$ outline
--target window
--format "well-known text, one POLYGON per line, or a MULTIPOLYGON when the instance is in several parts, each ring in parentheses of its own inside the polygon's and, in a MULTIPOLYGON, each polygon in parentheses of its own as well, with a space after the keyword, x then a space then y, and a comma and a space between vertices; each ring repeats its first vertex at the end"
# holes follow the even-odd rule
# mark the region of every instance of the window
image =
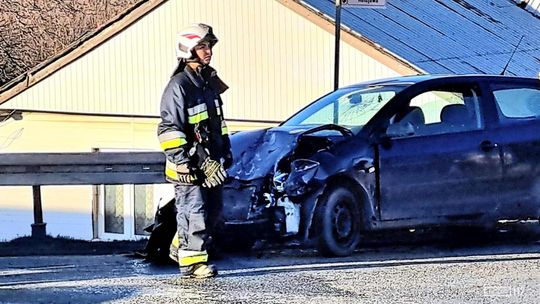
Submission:
POLYGON ((441 115, 444 108, 449 105, 464 105, 464 97, 462 93, 457 92, 435 91, 430 91, 419 95, 412 99, 410 105, 412 107, 417 107, 421 108, 424 114, 425 118, 425 124, 441 123, 442 121, 441 115))
POLYGON ((124 233, 124 187, 116 185, 105 185, 104 189, 105 199, 105 219, 104 217, 105 232, 110 233, 115 233, 120 234, 124 233))
POLYGON ((391 85, 385 86, 380 86, 352 87, 340 89, 325 96, 315 102, 293 116, 282 125, 287 126, 312 125, 335 124, 347 127, 360 127, 364 125, 391 99, 404 87, 391 85))
POLYGON ((97 187, 99 197, 97 209, 98 210, 97 227, 97 237, 106 240, 131 240, 140 238, 149 235, 144 229, 154 222, 154 218, 155 212, 159 205, 167 202, 174 197, 174 187, 170 184, 160 184, 132 185, 128 184, 126 185, 102 185, 97 187))
POLYGON ((422 93, 411 99, 409 106, 405 111, 396 114, 393 121, 401 125, 409 124, 412 135, 427 135, 458 132, 479 129, 482 127, 480 116, 478 95, 471 89, 439 89, 422 93))
MULTIPOLYGON (((143 238, 149 235, 144 229, 154 222, 154 218, 155 212, 159 205, 166 203, 172 198, 174 198, 174 189, 173 185, 169 183, 163 184, 145 184, 135 185, 131 184, 115 185, 104 185, 94 186, 96 198, 93 207, 93 233, 95 238, 106 240, 134 240, 143 238)), ((95 151, 114 152, 121 151, 120 149, 92 149, 95 151)))
POLYGON ((154 189, 153 185, 135 185, 134 188, 135 191, 134 196, 134 207, 135 223, 134 223, 136 235, 146 235, 150 234, 143 229, 153 223, 154 215, 154 189))
POLYGON ((532 88, 510 88, 508 89, 495 89, 493 93, 500 113, 501 118, 515 119, 518 118, 531 118, 540 117, 540 90, 532 88))

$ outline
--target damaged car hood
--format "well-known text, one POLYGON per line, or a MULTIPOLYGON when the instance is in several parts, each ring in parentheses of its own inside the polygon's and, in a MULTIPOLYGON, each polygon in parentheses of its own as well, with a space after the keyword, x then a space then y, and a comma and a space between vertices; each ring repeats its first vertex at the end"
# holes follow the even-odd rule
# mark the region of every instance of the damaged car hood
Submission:
POLYGON ((298 136, 310 128, 308 127, 276 127, 274 128, 239 132, 231 136, 231 141, 234 163, 228 170, 229 177, 239 180, 252 180, 265 177, 268 173, 272 172, 277 161, 282 158, 293 150, 296 144, 298 136))

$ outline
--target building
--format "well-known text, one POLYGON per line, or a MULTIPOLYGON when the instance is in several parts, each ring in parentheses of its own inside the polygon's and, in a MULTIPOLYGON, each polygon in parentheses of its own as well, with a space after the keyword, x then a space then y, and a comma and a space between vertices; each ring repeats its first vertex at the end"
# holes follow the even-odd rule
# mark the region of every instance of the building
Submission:
POLYGON ((513 0, 517 3, 529 11, 538 16, 540 16, 540 0, 513 0))
MULTIPOLYGON (((185 25, 198 22, 211 23, 220 40, 215 49, 213 65, 231 88, 224 96, 226 116, 231 130, 269 126, 283 120, 309 102, 333 89, 334 53, 334 0, 293 0, 216 1, 148 0, 133 8, 129 13, 86 36, 65 51, 0 89, 0 109, 23 111, 23 120, 0 123, 0 152, 74 152, 134 150, 159 150, 155 131, 161 92, 175 66, 174 46, 176 32, 185 25)), ((420 0, 416 1, 389 1, 385 10, 342 8, 340 86, 369 79, 421 73, 500 73, 508 62, 506 74, 536 76, 540 67, 540 36, 540 19, 506 0, 491 0, 492 6, 481 0, 420 0)), ((171 196, 170 185, 120 186, 97 186, 43 187, 44 218, 49 234, 85 239, 132 239, 140 237, 141 229, 153 215, 158 202, 171 196)), ((2 187, 0 191, 0 240, 29 234, 32 217, 32 191, 26 187, 2 187)))

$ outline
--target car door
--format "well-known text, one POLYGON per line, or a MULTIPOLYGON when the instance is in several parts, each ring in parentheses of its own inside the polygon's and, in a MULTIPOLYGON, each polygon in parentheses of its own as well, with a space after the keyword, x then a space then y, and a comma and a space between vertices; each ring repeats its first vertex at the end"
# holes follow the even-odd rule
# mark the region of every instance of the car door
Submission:
POLYGON ((502 152, 504 182, 501 186, 500 200, 501 198, 500 216, 508 219, 532 217, 538 217, 540 209, 540 98, 540 82, 535 80, 521 81, 516 80, 492 83, 490 87, 497 114, 497 122, 494 128, 494 139, 500 145, 502 152))
POLYGON ((388 128, 389 140, 385 143, 377 146, 379 173, 381 220, 416 219, 427 220, 442 217, 455 220, 480 216, 496 204, 497 200, 498 187, 502 181, 502 166, 498 146, 493 144, 489 131, 485 130, 481 111, 482 95, 479 85, 472 83, 460 83, 452 84, 448 81, 443 84, 428 86, 413 94, 407 100, 408 107, 395 113, 392 123, 388 128), (408 134, 390 135, 397 125, 400 130, 409 130, 408 134))

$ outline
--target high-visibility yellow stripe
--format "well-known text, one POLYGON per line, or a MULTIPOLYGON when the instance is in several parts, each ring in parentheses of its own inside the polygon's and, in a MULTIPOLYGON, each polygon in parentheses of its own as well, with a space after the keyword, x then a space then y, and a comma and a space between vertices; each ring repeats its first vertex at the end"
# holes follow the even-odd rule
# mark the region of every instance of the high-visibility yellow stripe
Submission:
POLYGON ((206 254, 200 254, 202 255, 189 256, 183 257, 179 259, 179 265, 182 266, 188 266, 199 263, 207 262, 208 260, 208 255, 206 254))
POLYGON ((179 247, 180 241, 179 243, 178 233, 176 232, 171 243, 169 247, 169 257, 174 261, 177 263, 178 263, 178 253, 179 247))
MULTIPOLYGON (((177 170, 177 165, 176 165, 167 159, 165 169, 165 174, 167 178, 168 178, 170 182, 180 182, 180 174, 184 175, 184 173, 179 173, 177 170)), ((197 179, 195 175, 189 175, 190 180, 189 183, 192 183, 197 181, 197 179)), ((183 180, 182 178, 182 182, 187 182, 183 180)))
POLYGON ((191 116, 189 116, 188 120, 190 124, 195 124, 207 119, 208 119, 208 113, 209 112, 205 111, 198 114, 191 116))
POLYGON ((167 159, 166 161, 165 174, 168 178, 173 180, 174 181, 178 181, 178 173, 176 170, 176 165, 171 162, 167 159))
POLYGON ((226 123, 226 122, 227 121, 223 120, 221 122, 221 129, 222 135, 228 135, 228 129, 226 123))
POLYGON ((160 143, 162 149, 164 150, 181 147, 183 145, 187 144, 187 142, 185 138, 177 138, 165 141, 164 141, 160 143))
POLYGON ((179 248, 179 243, 180 245, 178 234, 178 232, 176 232, 171 243, 171 245, 177 248, 179 248))
POLYGON ((165 175, 171 179, 177 181, 178 181, 178 173, 176 171, 169 168, 166 168, 165 171, 165 175))

